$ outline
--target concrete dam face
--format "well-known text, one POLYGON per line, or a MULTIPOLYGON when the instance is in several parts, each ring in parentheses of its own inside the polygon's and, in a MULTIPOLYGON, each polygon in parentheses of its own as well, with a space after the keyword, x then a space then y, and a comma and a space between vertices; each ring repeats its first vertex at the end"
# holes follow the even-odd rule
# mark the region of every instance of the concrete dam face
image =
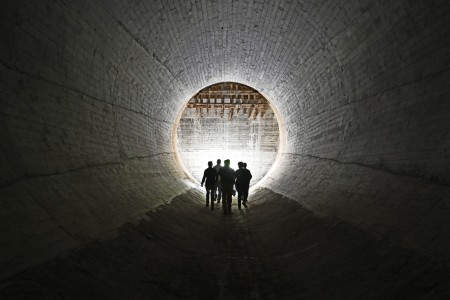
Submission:
POLYGON ((449 1, 411 1, 407 0, 231 1, 80 1, 5 1, 1 3, 0 92, 0 299, 445 299, 450 297, 450 88, 449 1), (234 196, 230 215, 222 213, 222 202, 205 207, 205 190, 197 183, 208 160, 232 158, 233 169, 242 156, 255 176, 246 207, 239 209, 234 196), (185 166, 196 159, 199 165, 185 166))

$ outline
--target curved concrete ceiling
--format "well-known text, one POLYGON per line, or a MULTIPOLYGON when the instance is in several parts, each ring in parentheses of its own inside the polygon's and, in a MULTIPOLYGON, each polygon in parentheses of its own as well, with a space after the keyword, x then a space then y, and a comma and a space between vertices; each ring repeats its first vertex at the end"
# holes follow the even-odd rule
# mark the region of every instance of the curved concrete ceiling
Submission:
POLYGON ((2 278, 101 235, 181 194, 192 187, 177 164, 172 148, 172 130, 183 104, 202 88, 223 81, 239 82, 257 89, 277 107, 286 133, 286 145, 275 170, 262 186, 297 201, 313 211, 339 218, 430 256, 447 260, 450 228, 448 199, 450 174, 449 96, 448 19, 449 6, 446 1, 325 1, 96 1, 8 1, 2 5, 1 85, 2 89, 0 139, 2 236, 7 243, 1 250, 2 278))

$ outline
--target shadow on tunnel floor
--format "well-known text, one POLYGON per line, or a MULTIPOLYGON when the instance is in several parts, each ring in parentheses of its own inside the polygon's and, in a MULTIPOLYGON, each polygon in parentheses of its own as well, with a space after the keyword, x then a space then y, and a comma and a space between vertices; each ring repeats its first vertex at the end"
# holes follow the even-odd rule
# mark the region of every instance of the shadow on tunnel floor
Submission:
POLYGON ((450 277, 448 268, 430 259, 369 234, 348 223, 333 218, 317 216, 294 201, 264 189, 257 191, 249 200, 249 209, 238 210, 234 203, 232 215, 223 215, 219 206, 213 211, 204 206, 202 191, 194 189, 173 199, 171 203, 147 214, 147 218, 136 224, 126 224, 119 229, 119 235, 112 239, 95 241, 28 270, 2 283, 0 290, 0 299, 446 299, 450 298, 450 277))

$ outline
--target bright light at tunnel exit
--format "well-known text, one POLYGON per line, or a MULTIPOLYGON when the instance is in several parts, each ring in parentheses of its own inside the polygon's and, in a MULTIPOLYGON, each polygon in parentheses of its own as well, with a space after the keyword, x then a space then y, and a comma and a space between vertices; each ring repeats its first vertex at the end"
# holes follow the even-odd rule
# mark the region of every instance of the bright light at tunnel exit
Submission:
MULTIPOLYGON (((243 151, 236 151, 230 150, 226 151, 212 151, 204 151, 208 153, 206 154, 194 159, 194 161, 187 161, 183 160, 183 163, 188 169, 190 165, 197 166, 203 166, 202 171, 208 167, 207 164, 208 161, 213 161, 213 167, 216 163, 217 159, 221 159, 221 165, 224 166, 224 161, 229 158, 230 162, 230 167, 236 170, 238 169, 238 162, 247 162, 247 168, 251 171, 256 171, 260 166, 258 161, 260 157, 261 153, 258 151, 251 152, 243 151)), ((198 177, 194 177, 197 183, 199 181, 198 177)), ((254 180, 251 184, 255 184, 254 180)))
MULTIPOLYGON (((262 181, 271 173, 279 159, 279 154, 284 144, 284 127, 280 121, 280 115, 274 106, 270 105, 266 119, 261 118, 265 114, 252 118, 240 106, 240 111, 235 109, 232 118, 217 117, 217 111, 213 115, 214 109, 211 105, 207 114, 205 108, 201 117, 198 108, 187 112, 191 100, 180 112, 173 130, 173 145, 179 164, 186 175, 195 183, 199 185, 208 161, 212 161, 215 166, 217 159, 221 159, 221 165, 224 166, 224 160, 229 159, 231 168, 237 170, 239 161, 246 162, 248 168, 254 176, 251 182, 251 189, 257 188, 262 181), (250 141, 239 141, 238 145, 243 147, 236 147, 236 138, 245 134, 246 130, 250 133, 245 124, 249 127, 253 126, 252 132, 254 141, 258 141, 256 146, 250 141), (270 127, 272 135, 267 133, 267 126, 260 126, 271 117, 276 126, 276 134, 274 126, 270 127), (276 152, 268 148, 268 141, 274 144, 276 140, 276 152), (211 142, 211 138, 205 137, 210 131, 214 132, 215 141, 211 142), (240 127, 236 132, 230 132, 230 128, 240 127), (183 131, 183 126, 189 129, 183 131), (255 131, 255 123, 257 128, 255 131)), ((196 99, 195 103, 211 103, 207 100, 201 99, 201 102, 195 96, 190 99, 196 99)), ((224 97, 223 103, 227 104, 234 100, 230 96, 229 100, 224 97)))

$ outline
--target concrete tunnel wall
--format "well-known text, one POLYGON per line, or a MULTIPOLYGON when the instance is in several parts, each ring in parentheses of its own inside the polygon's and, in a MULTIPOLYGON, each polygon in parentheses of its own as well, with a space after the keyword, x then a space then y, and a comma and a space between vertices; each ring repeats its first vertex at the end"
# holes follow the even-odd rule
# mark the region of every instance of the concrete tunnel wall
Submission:
POLYGON ((269 98, 280 113, 280 123, 286 130, 286 143, 275 171, 261 185, 297 201, 316 212, 334 216, 436 259, 449 260, 450 135, 449 68, 449 4, 445 1, 251 1, 3 1, 1 11, 1 32, 0 223, 0 277, 4 278, 64 251, 109 233, 125 222, 139 217, 192 187, 177 163, 172 144, 172 129, 183 104, 202 87, 223 81, 235 81, 251 86, 269 98))

